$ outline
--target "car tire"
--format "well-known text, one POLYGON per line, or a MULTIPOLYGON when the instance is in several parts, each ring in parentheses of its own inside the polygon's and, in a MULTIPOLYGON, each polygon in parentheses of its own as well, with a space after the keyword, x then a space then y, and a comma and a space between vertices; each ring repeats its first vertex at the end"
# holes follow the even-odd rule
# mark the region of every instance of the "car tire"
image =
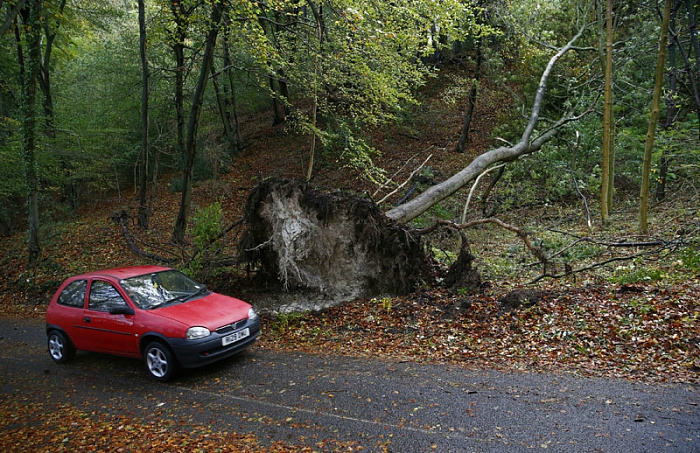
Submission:
POLYGON ((57 363, 61 364, 66 363, 74 357, 76 350, 68 337, 63 332, 56 330, 51 330, 48 335, 48 347, 51 358, 57 363))
POLYGON ((150 376, 156 380, 163 382, 170 380, 175 374, 177 363, 174 356, 169 347, 159 341, 155 341, 150 343, 145 347, 143 357, 145 366, 150 376))

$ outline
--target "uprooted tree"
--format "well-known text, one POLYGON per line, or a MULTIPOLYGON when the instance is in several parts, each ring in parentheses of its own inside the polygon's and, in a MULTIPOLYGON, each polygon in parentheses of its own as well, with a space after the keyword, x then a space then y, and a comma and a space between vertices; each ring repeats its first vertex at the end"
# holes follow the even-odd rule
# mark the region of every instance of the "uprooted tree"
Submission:
POLYGON ((575 41, 584 33, 582 28, 577 35, 551 58, 540 79, 529 120, 521 139, 517 144, 493 149, 477 157, 465 168, 449 179, 428 189, 419 196, 384 213, 371 202, 347 195, 320 194, 304 183, 272 180, 262 183, 250 195, 246 209, 247 234, 242 244, 241 256, 244 260, 258 264, 262 275, 272 279, 278 279, 287 287, 311 288, 338 298, 387 293, 402 293, 412 290, 424 274, 428 261, 421 245, 421 232, 406 227, 402 223, 412 220, 474 180, 494 164, 511 161, 538 150, 558 133, 564 125, 576 118, 571 117, 563 118, 538 136, 534 137, 549 77, 557 61, 573 48, 575 41))
POLYGON ((275 281, 278 277, 286 288, 312 288, 334 299, 344 299, 373 294, 390 293, 404 293, 412 290, 415 282, 421 279, 425 266, 425 260, 418 235, 390 220, 372 202, 347 194, 333 195, 317 192, 307 182, 270 179, 258 185, 249 195, 245 216, 247 230, 241 242, 241 259, 258 264, 261 271, 259 277, 275 281))

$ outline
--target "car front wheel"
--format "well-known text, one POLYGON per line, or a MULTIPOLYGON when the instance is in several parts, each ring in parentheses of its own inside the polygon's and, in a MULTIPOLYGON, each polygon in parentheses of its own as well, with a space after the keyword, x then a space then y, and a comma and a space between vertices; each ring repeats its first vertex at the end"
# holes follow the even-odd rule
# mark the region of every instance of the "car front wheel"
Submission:
POLYGON ((66 335, 59 331, 53 329, 48 336, 48 344, 49 352, 53 360, 57 363, 65 363, 72 359, 76 351, 74 347, 66 335))
POLYGON ((174 374, 176 366, 176 362, 172 353, 168 347, 162 343, 156 341, 148 344, 144 351, 144 360, 146 368, 150 375, 155 379, 159 381, 166 381, 172 378, 174 374))

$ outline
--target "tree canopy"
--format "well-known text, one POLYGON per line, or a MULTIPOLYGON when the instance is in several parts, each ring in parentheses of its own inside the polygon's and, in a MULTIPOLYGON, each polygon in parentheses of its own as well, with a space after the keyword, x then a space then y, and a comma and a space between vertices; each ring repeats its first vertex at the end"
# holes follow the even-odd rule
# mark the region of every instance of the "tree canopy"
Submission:
MULTIPOLYGON (((190 221, 191 185, 229 170, 230 162, 258 136, 241 132, 252 115, 274 124, 300 144, 298 177, 313 181, 319 167, 343 168, 362 180, 367 193, 394 220, 418 223, 435 207, 495 167, 486 180, 498 188, 503 205, 577 197, 586 199, 603 190, 610 195, 640 186, 642 179, 642 142, 649 127, 648 104, 654 85, 662 7, 661 2, 587 2, 578 0, 489 2, 456 0, 428 1, 305 0, 293 1, 151 0, 142 2, 141 28, 137 1, 9 0, 0 4, 0 232, 39 231, 41 223, 64 219, 93 199, 140 191, 140 209, 154 209, 156 186, 182 193, 179 216, 173 223, 173 240, 185 242, 190 221), (411 125, 429 93, 427 84, 439 79, 450 85, 445 105, 480 104, 480 95, 498 92, 499 99, 486 97, 483 105, 496 111, 486 146, 466 150, 462 167, 469 175, 444 192, 451 175, 432 178, 428 152, 416 152, 422 164, 409 162, 401 175, 374 163, 388 145, 379 138, 388 127, 411 136, 411 125), (603 128, 603 69, 608 68, 608 124, 603 128), (602 163, 603 141, 611 150, 614 178, 602 163), (16 222, 16 211, 29 208, 28 222, 16 222), (466 87, 487 86, 487 92, 466 87)), ((676 0, 670 13, 665 99, 656 141, 648 162, 653 184, 647 189, 661 198, 667 184, 691 187, 697 175, 700 98, 700 46, 697 41, 698 2, 676 0)), ((268 149, 266 159, 275 159, 275 149, 268 149)))

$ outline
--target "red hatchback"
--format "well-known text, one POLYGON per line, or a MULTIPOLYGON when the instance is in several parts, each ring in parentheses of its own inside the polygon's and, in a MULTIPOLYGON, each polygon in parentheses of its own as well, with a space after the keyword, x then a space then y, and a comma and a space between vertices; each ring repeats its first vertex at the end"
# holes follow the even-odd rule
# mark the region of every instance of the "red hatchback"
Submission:
POLYGON ((55 362, 64 363, 70 360, 78 349, 143 359, 147 370, 153 378, 163 381, 170 379, 178 367, 190 368, 204 365, 240 353, 253 344, 260 332, 260 320, 250 304, 238 299, 211 292, 177 270, 156 266, 139 266, 98 271, 71 277, 61 285, 51 300, 46 313, 46 327, 50 355, 55 362))

